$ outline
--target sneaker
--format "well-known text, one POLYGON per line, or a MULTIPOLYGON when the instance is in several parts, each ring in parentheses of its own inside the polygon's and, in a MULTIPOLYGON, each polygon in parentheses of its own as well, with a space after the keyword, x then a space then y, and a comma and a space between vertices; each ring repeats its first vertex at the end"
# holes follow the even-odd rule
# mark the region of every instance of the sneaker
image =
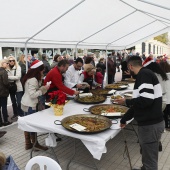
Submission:
POLYGON ((11 118, 11 120, 14 120, 18 118, 18 116, 17 115, 13 115, 11 118))
POLYGON ((3 123, 4 126, 7 126, 13 123, 8 121, 3 123))

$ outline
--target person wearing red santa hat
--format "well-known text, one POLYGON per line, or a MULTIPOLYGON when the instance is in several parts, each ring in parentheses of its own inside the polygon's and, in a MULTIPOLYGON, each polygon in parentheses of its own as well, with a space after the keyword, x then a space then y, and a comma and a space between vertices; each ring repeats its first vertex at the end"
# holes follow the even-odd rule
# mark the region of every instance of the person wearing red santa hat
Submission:
POLYGON ((141 64, 144 66, 146 66, 153 62, 154 62, 153 55, 150 55, 150 56, 146 58, 144 62, 141 64))
MULTIPOLYGON (((44 65, 42 61, 36 60, 31 63, 31 66, 27 73, 23 78, 23 82, 22 82, 25 89, 25 91, 21 101, 21 107, 24 112, 24 116, 26 116, 32 114, 36 112, 36 108, 38 101, 38 97, 45 94, 49 88, 49 85, 42 86, 40 87, 41 82, 43 77, 44 65)), ((35 149, 45 150, 49 149, 47 147, 43 146, 41 146, 37 141, 36 143, 37 134, 38 133, 28 132, 25 131, 24 133, 25 137, 25 149, 27 150, 32 148, 34 143, 36 142, 35 146, 35 149)))

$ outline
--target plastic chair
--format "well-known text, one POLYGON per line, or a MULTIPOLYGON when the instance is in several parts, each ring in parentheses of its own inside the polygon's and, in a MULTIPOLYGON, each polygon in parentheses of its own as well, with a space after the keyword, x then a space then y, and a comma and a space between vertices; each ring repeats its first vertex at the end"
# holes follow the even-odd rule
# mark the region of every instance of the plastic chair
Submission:
POLYGON ((44 170, 44 169, 46 165, 47 170, 62 170, 60 166, 57 162, 50 158, 45 156, 36 156, 34 157, 28 161, 27 166, 26 164, 25 170, 31 170, 31 169, 34 164, 38 164, 40 168, 40 170, 44 170))

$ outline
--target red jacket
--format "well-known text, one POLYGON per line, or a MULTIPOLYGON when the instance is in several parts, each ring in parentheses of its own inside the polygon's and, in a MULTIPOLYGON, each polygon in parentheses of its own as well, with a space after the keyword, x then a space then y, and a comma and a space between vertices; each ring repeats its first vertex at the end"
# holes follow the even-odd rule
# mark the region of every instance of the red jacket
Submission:
POLYGON ((98 84, 102 84, 103 82, 103 76, 101 72, 96 72, 95 79, 95 80, 98 84))
POLYGON ((47 82, 51 81, 50 89, 49 90, 52 88, 53 88, 57 87, 58 89, 63 91, 65 93, 70 95, 74 95, 74 90, 71 89, 65 86, 62 81, 62 75, 57 67, 55 67, 51 70, 50 71, 46 76, 45 81, 44 79, 44 84, 45 86, 47 82))

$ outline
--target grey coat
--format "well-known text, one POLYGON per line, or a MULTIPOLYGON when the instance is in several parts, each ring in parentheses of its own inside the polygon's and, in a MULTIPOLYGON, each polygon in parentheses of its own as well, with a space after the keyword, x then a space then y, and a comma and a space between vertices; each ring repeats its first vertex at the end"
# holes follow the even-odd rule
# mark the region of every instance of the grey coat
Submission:
POLYGON ((7 71, 3 68, 1 66, 0 71, 0 97, 8 97, 9 93, 9 87, 8 76, 7 71))

